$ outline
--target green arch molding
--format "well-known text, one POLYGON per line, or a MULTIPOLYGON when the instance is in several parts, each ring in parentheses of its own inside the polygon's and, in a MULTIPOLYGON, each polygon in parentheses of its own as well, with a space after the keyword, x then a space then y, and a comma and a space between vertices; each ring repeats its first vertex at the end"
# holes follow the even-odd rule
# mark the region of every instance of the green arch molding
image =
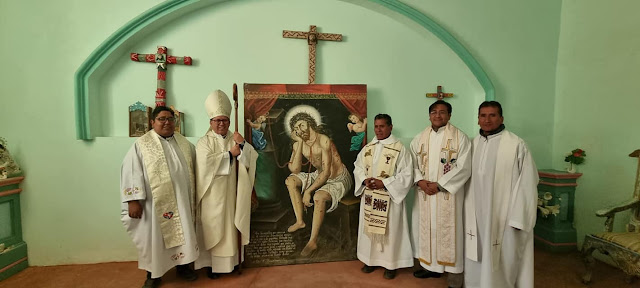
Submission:
MULTIPOLYGON (((89 86, 91 77, 102 63, 128 40, 146 27, 152 24, 171 20, 199 8, 224 1, 218 0, 170 0, 162 3, 145 12, 127 23, 108 38, 85 60, 76 73, 74 78, 75 90, 76 138, 82 140, 90 140, 94 138, 91 134, 90 123, 89 86)), ((363 6, 360 2, 371 2, 402 15, 423 27, 439 38, 451 49, 456 53, 472 72, 484 90, 486 100, 495 100, 494 87, 490 79, 480 65, 464 46, 459 42, 447 31, 423 13, 397 0, 373 0, 357 1, 343 0, 358 5, 363 6)))

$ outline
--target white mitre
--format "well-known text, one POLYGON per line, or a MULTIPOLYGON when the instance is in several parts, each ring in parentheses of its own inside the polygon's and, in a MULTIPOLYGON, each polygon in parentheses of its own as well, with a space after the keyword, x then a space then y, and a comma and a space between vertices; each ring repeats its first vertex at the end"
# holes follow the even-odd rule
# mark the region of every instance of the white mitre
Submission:
POLYGON ((209 94, 205 101, 205 108, 210 119, 212 119, 219 116, 223 116, 230 117, 232 107, 229 99, 223 91, 219 90, 216 90, 209 94))

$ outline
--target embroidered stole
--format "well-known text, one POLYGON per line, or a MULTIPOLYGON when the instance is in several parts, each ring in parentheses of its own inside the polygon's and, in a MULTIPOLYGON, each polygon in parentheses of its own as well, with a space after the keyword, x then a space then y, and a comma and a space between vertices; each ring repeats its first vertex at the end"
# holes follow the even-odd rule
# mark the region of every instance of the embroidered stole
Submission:
MULTIPOLYGON (((144 158, 144 164, 147 171, 152 194, 155 213, 158 220, 166 249, 186 244, 181 223, 181 216, 178 209, 176 197, 163 148, 158 135, 155 131, 151 130, 136 141, 144 158)), ((173 137, 176 141, 180 149, 188 167, 190 179, 190 189, 194 192, 194 175, 190 144, 182 135, 176 133, 173 137)), ((191 213, 193 214, 194 202, 191 198, 191 213)))
MULTIPOLYGON (((431 201, 436 201, 436 246, 437 263, 444 266, 455 266, 456 252, 456 212, 456 202, 454 196, 447 192, 440 192, 434 195, 428 195, 423 192, 423 201, 419 202, 420 209, 419 260, 427 265, 431 265, 432 261, 432 252, 431 217, 432 213, 431 208, 431 201)), ((444 129, 444 137, 441 143, 437 179, 440 179, 443 175, 447 173, 457 166, 456 160, 457 160, 460 142, 458 130, 455 126, 448 124, 440 129, 444 129)), ((435 157, 435 155, 429 155, 430 134, 433 128, 430 125, 422 134, 420 140, 420 149, 418 163, 424 180, 429 180, 429 156, 435 157)))
MULTIPOLYGON (((381 251, 385 241, 388 221, 388 215, 391 200, 387 189, 378 189, 372 190, 365 187, 364 190, 365 203, 364 210, 364 232, 371 239, 373 247, 373 243, 378 243, 381 251)), ((365 147, 365 172, 367 177, 373 177, 377 179, 384 179, 395 175, 396 161, 403 146, 401 142, 397 142, 383 146, 380 156, 375 164, 378 175, 372 175, 373 171, 372 167, 376 144, 370 144, 365 147)))

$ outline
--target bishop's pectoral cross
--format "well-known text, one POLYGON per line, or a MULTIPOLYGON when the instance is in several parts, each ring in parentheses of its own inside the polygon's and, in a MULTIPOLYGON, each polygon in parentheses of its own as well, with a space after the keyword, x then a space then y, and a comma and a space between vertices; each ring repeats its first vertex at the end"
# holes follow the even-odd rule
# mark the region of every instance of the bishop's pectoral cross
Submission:
POLYGON ((166 106, 166 76, 167 64, 171 64, 192 65, 192 58, 187 56, 183 57, 178 57, 167 55, 167 48, 163 46, 157 46, 157 54, 145 54, 131 53, 129 58, 133 61, 140 62, 149 62, 156 63, 157 67, 157 87, 155 99, 156 106, 166 106))
POLYGON ((454 94, 452 93, 443 93, 442 90, 442 86, 437 86, 437 92, 435 93, 428 93, 427 92, 426 97, 431 98, 436 98, 439 100, 443 100, 443 98, 448 98, 453 97, 454 94))
POLYGON ((496 247, 500 245, 501 244, 497 242, 497 238, 494 244, 491 245, 495 247, 496 247))
POLYGON ((307 39, 309 50, 309 71, 308 80, 309 84, 315 84, 315 80, 316 46, 318 40, 333 41, 342 41, 342 34, 317 33, 315 25, 311 25, 309 32, 299 31, 295 31, 283 30, 283 37, 288 38, 307 39))

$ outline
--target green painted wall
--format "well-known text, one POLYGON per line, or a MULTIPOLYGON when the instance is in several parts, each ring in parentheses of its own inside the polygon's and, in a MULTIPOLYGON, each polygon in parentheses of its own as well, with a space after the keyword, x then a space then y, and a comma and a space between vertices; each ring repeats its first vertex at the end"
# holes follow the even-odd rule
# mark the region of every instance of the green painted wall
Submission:
MULTIPOLYGON (((135 251, 119 220, 118 178, 121 159, 135 139, 125 138, 118 123, 116 95, 128 92, 121 84, 128 84, 136 95, 122 95, 126 100, 151 98, 155 84, 148 90, 131 85, 126 76, 138 77, 137 82, 153 81, 154 71, 148 64, 126 62, 128 58, 104 68, 108 72, 99 95, 106 95, 104 114, 98 115, 114 121, 103 122, 102 130, 111 133, 88 142, 75 140, 73 76, 80 65, 102 41, 133 18, 162 1, 141 0, 85 1, 63 0, 37 3, 40 9, 33 9, 33 1, 0 1, 0 55, 4 55, 0 80, 0 136, 7 138, 13 155, 26 172, 22 195, 24 238, 28 246, 31 265, 47 265, 135 260, 135 251)), ((365 1, 251 1, 235 0, 212 6, 189 15, 189 20, 176 20, 166 34, 157 31, 146 31, 128 52, 151 52, 159 43, 168 46, 175 54, 205 59, 215 44, 222 46, 220 53, 230 53, 232 43, 242 50, 255 38, 278 49, 290 49, 292 60, 283 63, 288 69, 272 68, 266 74, 256 59, 269 60, 262 57, 238 59, 231 65, 221 65, 209 75, 196 72, 195 68, 208 69, 204 61, 193 67, 171 70, 174 91, 182 91, 199 104, 210 90, 220 87, 230 92, 231 82, 306 82, 305 44, 287 44, 275 30, 273 36, 251 35, 258 28, 303 30, 316 23, 322 31, 347 34, 345 43, 321 46, 320 51, 319 82, 365 83, 370 87, 369 114, 388 112, 393 115, 399 135, 406 141, 426 125, 424 93, 433 91, 438 82, 453 83, 464 98, 454 100, 455 107, 467 107, 454 111, 453 121, 469 132, 475 131, 475 105, 483 98, 482 89, 457 58, 448 56, 451 61, 430 65, 424 62, 434 53, 446 54, 446 50, 425 30, 395 14, 360 3, 365 1), (340 49, 353 53, 359 51, 372 60, 348 67, 347 72, 338 69, 348 59, 340 49), (213 27, 217 34, 204 29, 194 30, 200 22, 229 26, 227 34, 213 27), (254 12, 259 8, 268 9, 274 19, 254 20, 248 12, 254 12), (202 46, 181 47, 181 43, 195 38, 205 38, 202 46), (369 45, 377 32, 402 36, 385 40, 380 39, 369 45), (181 77, 197 77, 193 85, 177 86, 181 77), (377 30, 369 30, 357 23, 371 23, 377 30), (331 6, 339 7, 344 12, 333 13, 331 6), (407 108, 418 116, 406 115, 407 108), (308 12, 319 6, 317 13, 308 12), (413 55, 417 63, 408 61, 413 55)), ((553 0, 515 3, 509 0, 461 1, 413 1, 402 1, 426 14, 454 35, 483 66, 496 88, 496 99, 503 102, 507 126, 528 141, 539 167, 552 166, 552 148, 556 78, 556 60, 560 30, 561 2, 553 0)), ((202 134, 200 121, 204 113, 196 105, 186 104, 193 114, 192 130, 188 136, 198 137, 202 134)))
MULTIPOLYGON (((640 136, 637 126, 640 121, 640 80, 640 32, 637 28, 640 24, 637 13, 640 9, 640 1, 631 1, 564 0, 563 5, 556 81, 555 120, 553 166, 558 169, 565 168, 564 155, 577 147, 584 149, 587 154, 586 162, 578 167, 578 171, 585 174, 578 181, 575 210, 575 223, 578 233, 578 239, 580 246, 585 233, 601 232, 604 228, 604 219, 595 217, 595 210, 632 198, 638 158, 627 157, 629 153, 640 148, 640 136)), ((616 218, 615 229, 622 229, 630 214, 626 213, 616 218)))

